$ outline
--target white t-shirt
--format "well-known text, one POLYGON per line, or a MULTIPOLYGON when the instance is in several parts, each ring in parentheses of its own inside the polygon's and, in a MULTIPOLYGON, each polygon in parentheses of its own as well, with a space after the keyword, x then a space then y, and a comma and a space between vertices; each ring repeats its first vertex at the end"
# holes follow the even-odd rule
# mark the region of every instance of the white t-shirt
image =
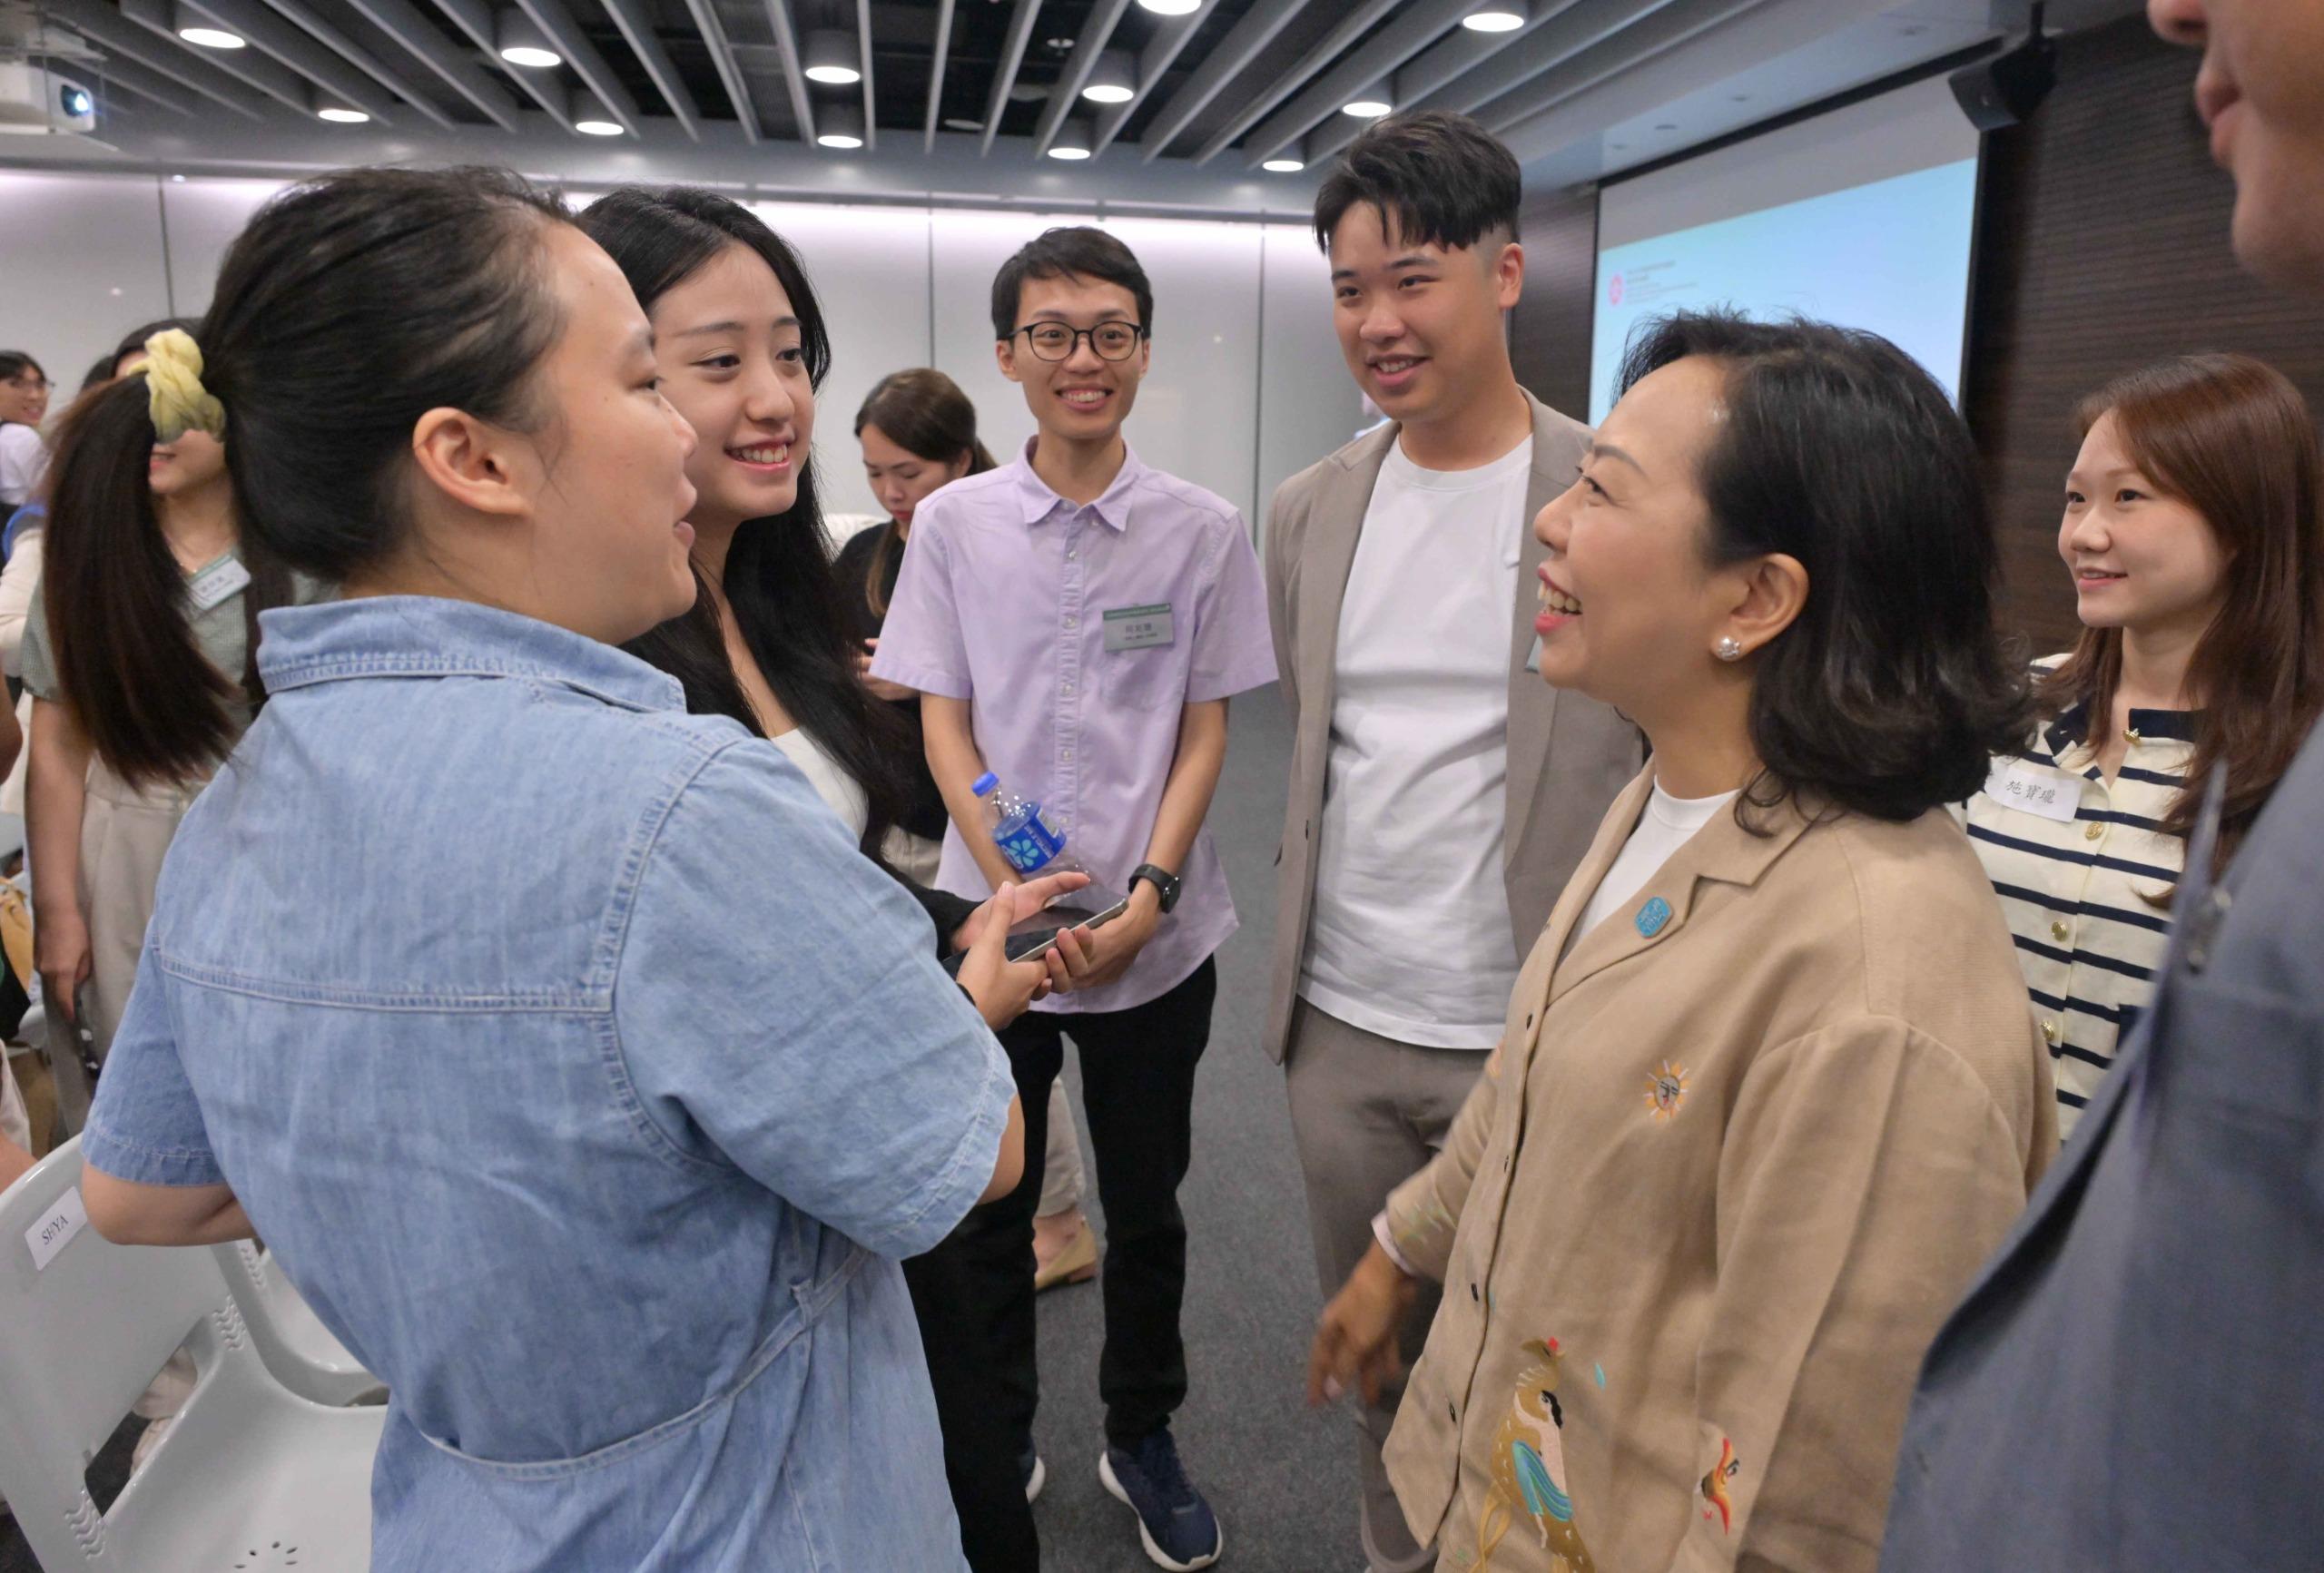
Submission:
POLYGON ((1371 496, 1341 610, 1326 782, 1313 913, 1299 992, 1319 1009, 1377 1035, 1424 1047, 1482 1049, 1497 1042, 1518 968, 1503 870, 1512 626, 1532 449, 1531 438, 1482 467, 1452 473, 1422 469, 1392 444, 1371 496))
POLYGON ((769 740, 798 768, 819 796, 847 826, 852 837, 860 841, 867 828, 869 811, 868 795, 860 783, 819 743, 801 726, 769 740))
POLYGON ((1657 780, 1637 824, 1591 897, 1567 941, 1567 950, 1608 918, 1627 910, 1639 891, 1687 841, 1737 799, 1735 791, 1698 799, 1679 799, 1667 793, 1657 780))
POLYGON ((39 432, 34 428, 13 421, 0 424, 0 524, 5 524, 6 514, 27 501, 47 467, 48 452, 39 432))

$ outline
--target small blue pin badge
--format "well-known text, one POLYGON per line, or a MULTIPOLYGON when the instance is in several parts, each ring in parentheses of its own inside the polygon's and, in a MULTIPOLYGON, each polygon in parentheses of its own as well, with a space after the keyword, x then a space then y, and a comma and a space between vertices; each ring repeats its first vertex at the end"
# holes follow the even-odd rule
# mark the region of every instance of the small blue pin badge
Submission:
POLYGON ((1641 907, 1635 918, 1635 927, 1643 937, 1651 938, 1660 931, 1672 916, 1672 909, 1665 900, 1658 896, 1650 899, 1641 907))

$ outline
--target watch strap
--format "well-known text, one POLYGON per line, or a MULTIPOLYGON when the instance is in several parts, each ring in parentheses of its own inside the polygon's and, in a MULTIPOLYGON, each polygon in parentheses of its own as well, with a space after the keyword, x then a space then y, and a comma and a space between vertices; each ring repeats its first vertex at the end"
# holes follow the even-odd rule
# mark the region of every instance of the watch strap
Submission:
POLYGON ((1152 864, 1141 864, 1130 876, 1132 888, 1142 880, 1153 884, 1160 900, 1160 910, 1167 916, 1175 908, 1179 898, 1182 883, 1180 879, 1152 864))

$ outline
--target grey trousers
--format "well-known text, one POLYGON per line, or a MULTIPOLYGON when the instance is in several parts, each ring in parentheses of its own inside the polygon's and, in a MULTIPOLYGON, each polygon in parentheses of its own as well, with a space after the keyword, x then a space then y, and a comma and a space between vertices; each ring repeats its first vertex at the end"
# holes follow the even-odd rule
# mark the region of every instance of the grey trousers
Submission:
MULTIPOLYGON (((1490 1052, 1419 1047, 1382 1037, 1336 1018, 1302 999, 1296 1002, 1286 1043, 1285 1067, 1294 1136, 1302 1165, 1319 1282, 1325 1299, 1337 1293, 1373 1242, 1372 1222, 1393 1188, 1425 1165, 1439 1149, 1490 1052)), ((1434 1566, 1434 1551, 1416 1544, 1387 1480, 1381 1455, 1403 1393, 1401 1382, 1374 1406, 1350 1396, 1357 1436, 1363 1548, 1373 1573, 1417 1573, 1434 1566)), ((1419 1358, 1441 1296, 1438 1286, 1424 1280, 1399 1338, 1405 1370, 1419 1358)))

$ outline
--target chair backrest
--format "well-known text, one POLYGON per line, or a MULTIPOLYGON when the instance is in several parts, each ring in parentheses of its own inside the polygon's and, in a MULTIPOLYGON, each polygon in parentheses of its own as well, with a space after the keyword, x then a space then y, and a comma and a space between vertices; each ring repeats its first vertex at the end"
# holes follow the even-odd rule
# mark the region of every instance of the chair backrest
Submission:
POLYGON ((84 1471, 172 1352, 187 1343, 204 1370, 226 1354, 256 1362, 218 1264, 208 1251, 115 1246, 89 1227, 80 1204, 81 1155, 77 1137, 42 1161, 0 1195, 0 1486, 37 1553, 54 1573, 65 1567, 42 1543, 56 1541, 56 1525, 68 1522, 85 1556, 103 1542, 102 1519, 88 1495, 84 1471))
POLYGON ((252 1240, 216 1245, 212 1250, 269 1373, 286 1390, 310 1401, 332 1407, 385 1401, 386 1387, 330 1332, 271 1257, 252 1240))

